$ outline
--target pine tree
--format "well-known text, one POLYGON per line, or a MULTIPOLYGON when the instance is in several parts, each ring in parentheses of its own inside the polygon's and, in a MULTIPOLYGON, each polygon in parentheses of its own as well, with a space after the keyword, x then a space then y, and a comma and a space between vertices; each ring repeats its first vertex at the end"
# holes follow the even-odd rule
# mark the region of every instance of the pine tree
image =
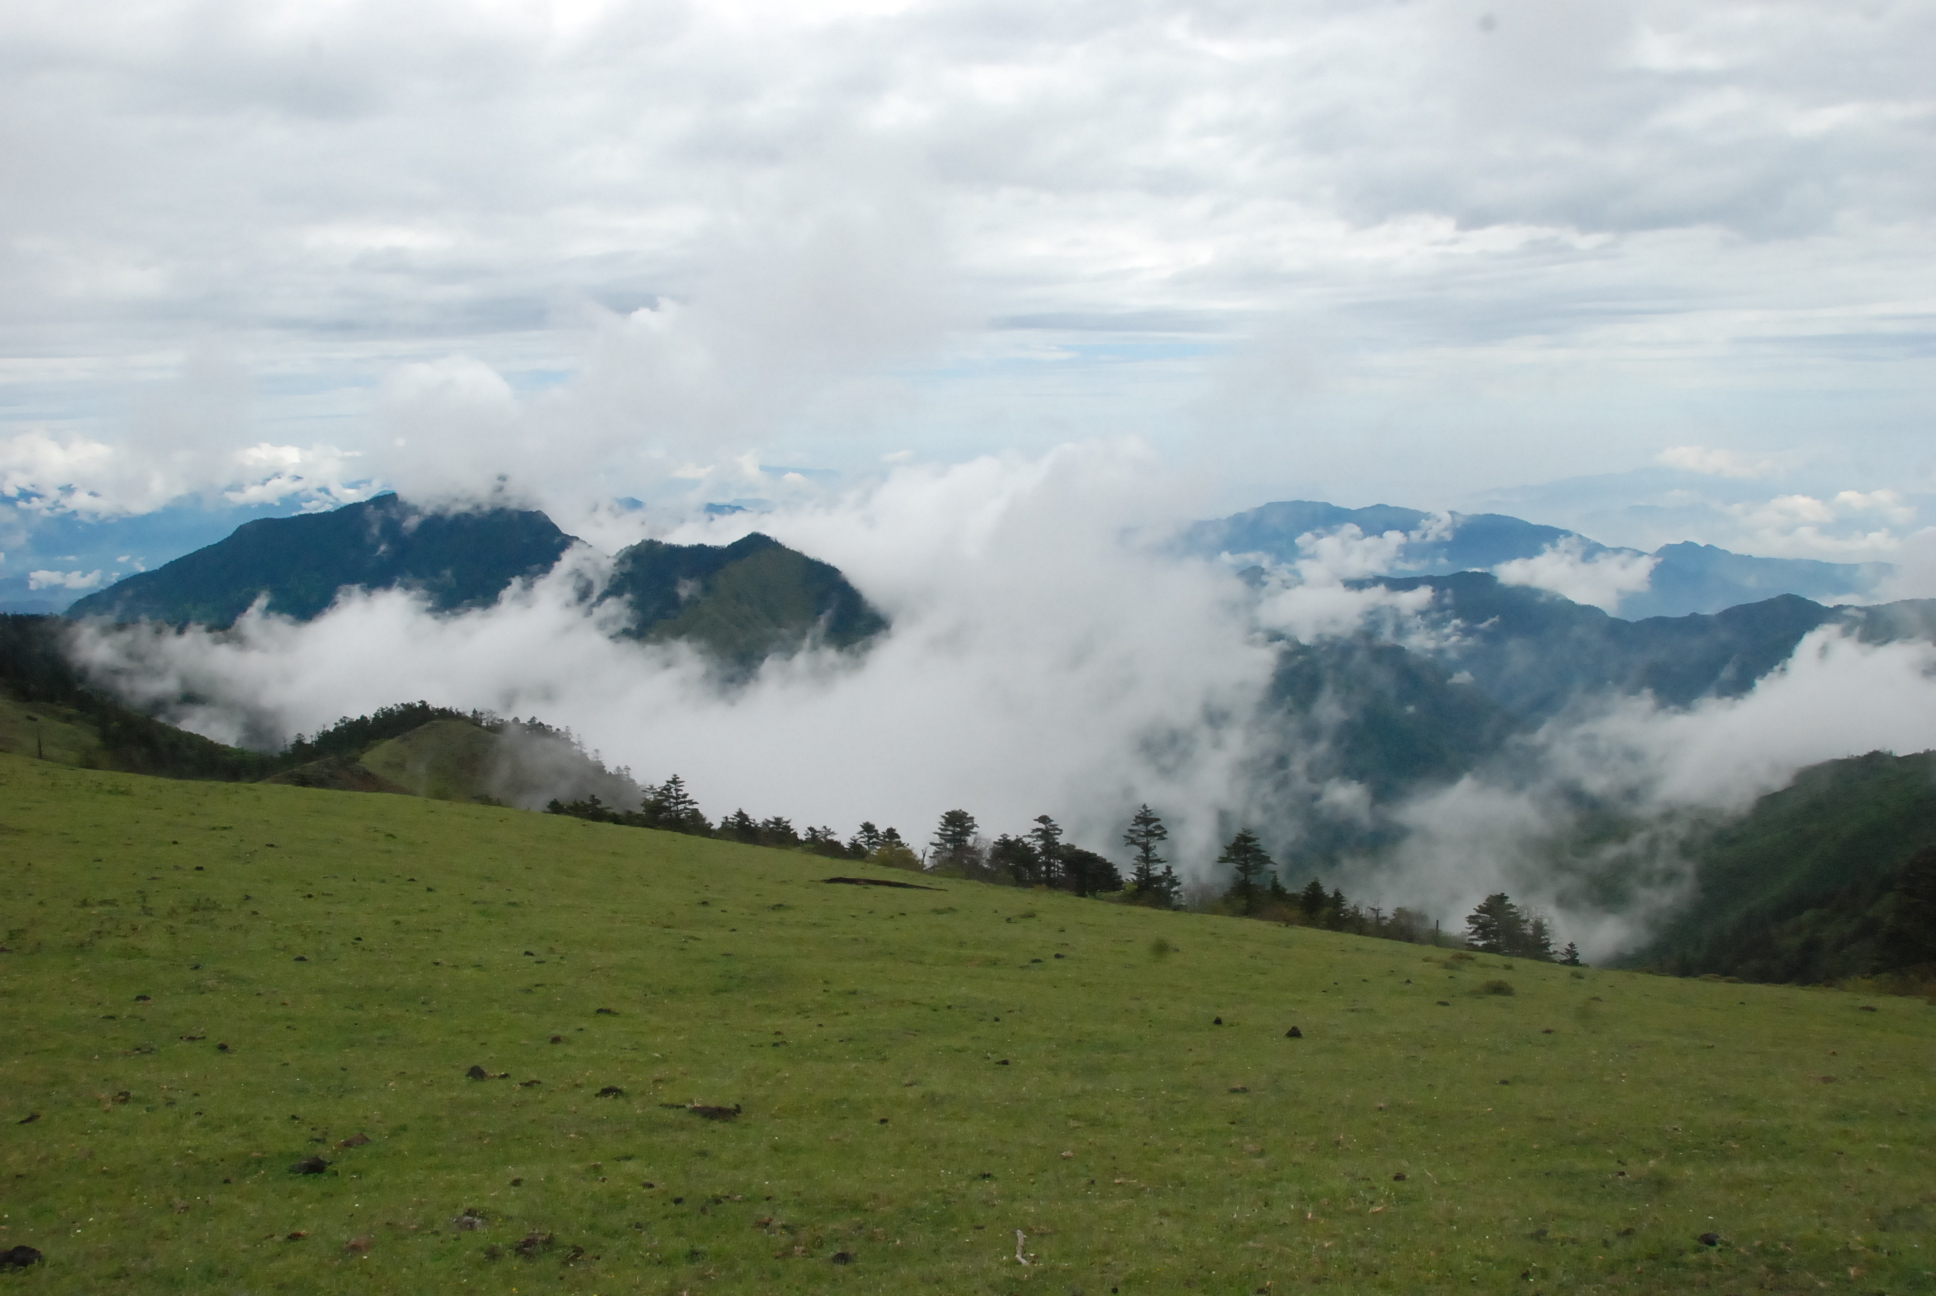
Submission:
POLYGON ((680 776, 673 774, 660 787, 648 788, 641 809, 649 827, 698 835, 710 835, 711 825, 688 792, 680 776))
POLYGON ((929 868, 958 868, 963 865, 976 837, 978 826, 974 817, 965 810, 956 809, 943 812, 930 846, 929 868))
POLYGON ((1328 900, 1328 896, 1319 879, 1314 877, 1299 894, 1298 900, 1301 911, 1307 922, 1317 923, 1323 916, 1328 900))
POLYGON ((996 870, 1007 870, 1015 886, 1026 887, 1037 885, 1040 879, 1040 862, 1034 847, 1028 839, 1001 834, 990 849, 989 862, 996 870))
POLYGON ((1467 918, 1467 939, 1471 945, 1482 951, 1498 954, 1515 954, 1525 940, 1525 921, 1519 909, 1504 892, 1488 895, 1467 918))
POLYGON ((1157 851, 1157 846, 1168 838, 1168 832, 1160 817, 1145 803, 1139 807, 1123 837, 1123 842, 1133 850, 1134 860, 1130 886, 1138 902, 1158 904, 1162 907, 1170 907, 1171 895, 1165 890, 1157 866, 1166 864, 1165 857, 1157 851))
POLYGON ((1039 881, 1041 885, 1058 886, 1062 872, 1061 845, 1063 830, 1052 818, 1045 814, 1037 817, 1033 822, 1037 825, 1027 835, 1037 855, 1039 881))
POLYGON ((881 831, 871 822, 863 820, 854 838, 849 842, 849 850, 858 858, 863 858, 872 853, 880 846, 882 839, 881 831))
POLYGON ((1553 961, 1553 950, 1549 926, 1544 916, 1534 913, 1529 916, 1525 926, 1525 933, 1519 948, 1509 951, 1517 956, 1529 957, 1544 961, 1553 961))
POLYGON ((1180 898, 1181 890, 1181 881, 1171 865, 1165 863, 1157 875, 1152 890, 1151 904, 1161 909, 1175 909, 1180 898))
POLYGON ((1577 945, 1570 941, 1563 951, 1559 961, 1565 966, 1578 967, 1582 965, 1577 945))
POLYGON ((760 825, 742 807, 722 820, 718 830, 718 837, 749 844, 759 844, 761 839, 760 834, 760 825))
POLYGON ((1248 915, 1254 913, 1258 907, 1260 890, 1258 882, 1265 872, 1275 867, 1253 833, 1244 828, 1235 835, 1218 858, 1217 863, 1231 865, 1234 871, 1234 881, 1227 895, 1238 900, 1242 913, 1248 915))

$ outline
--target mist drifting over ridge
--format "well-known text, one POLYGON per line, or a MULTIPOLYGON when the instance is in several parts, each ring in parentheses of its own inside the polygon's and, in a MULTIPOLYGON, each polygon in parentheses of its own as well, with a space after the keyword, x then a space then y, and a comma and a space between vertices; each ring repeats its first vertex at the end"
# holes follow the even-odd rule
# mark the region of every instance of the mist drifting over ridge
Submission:
POLYGON ((1111 853, 1134 806, 1148 801, 1169 819, 1179 871, 1207 878, 1220 843, 1238 826, 1257 828, 1295 886, 1307 878, 1312 811, 1377 827, 1384 845, 1330 861, 1324 879, 1373 904, 1420 908, 1454 924, 1479 896, 1500 888, 1553 913, 1563 935, 1597 958, 1630 944, 1687 887, 1678 834, 1741 808, 1809 763, 1870 750, 1921 751, 1936 732, 1936 655, 1926 643, 1863 644, 1828 626, 1807 636, 1788 663, 1741 695, 1668 708, 1646 697, 1599 697, 1511 737, 1494 756, 1459 776, 1382 801, 1336 774, 1324 748, 1347 741, 1350 719, 1324 696, 1292 718, 1270 696, 1284 643, 1391 643, 1422 649, 1459 629, 1423 617, 1430 592, 1360 585, 1392 538, 1338 535, 1256 590, 1225 563, 1175 557, 1149 522, 1175 506, 1165 465, 1138 443, 1066 445, 1046 455, 894 469, 878 485, 805 506, 680 524, 661 538, 721 544, 756 528, 841 568, 892 625, 863 655, 811 652, 771 660, 747 683, 727 689, 688 646, 618 642, 582 594, 603 579, 610 559, 587 545, 485 610, 438 616, 408 592, 350 593, 309 624, 252 613, 228 633, 82 630, 85 657, 122 691, 213 737, 267 743, 405 698, 546 719, 645 782, 677 772, 715 818, 737 807, 848 832, 867 818, 922 842, 943 809, 967 808, 992 835, 1051 813, 1078 843, 1111 853), (1586 808, 1625 815, 1625 833, 1583 852, 1572 839, 1586 808))

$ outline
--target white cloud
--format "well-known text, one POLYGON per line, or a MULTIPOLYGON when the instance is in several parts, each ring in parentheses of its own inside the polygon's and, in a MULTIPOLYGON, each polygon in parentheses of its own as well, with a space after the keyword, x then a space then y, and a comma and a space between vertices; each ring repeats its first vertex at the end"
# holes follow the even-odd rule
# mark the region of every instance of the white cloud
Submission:
POLYGON ((743 451, 870 472, 894 448, 941 460, 1126 430, 1189 445, 1251 503, 1273 478, 1443 502, 1457 489, 1642 463, 1667 439, 1701 472, 1763 472, 1762 442, 1863 456, 1866 487, 1923 434, 1914 401, 1930 287, 1925 48, 1931 20, 1914 6, 1499 2, 1490 29, 1444 5, 1216 10, 1175 0, 1139 7, 1075 4, 1023 21, 989 1, 825 6, 472 5, 386 10, 273 1, 215 15, 190 0, 113 7, 99 1, 0 12, 13 75, 0 99, 13 200, 0 217, 0 382, 53 439, 113 446, 130 466, 115 493, 54 480, 77 507, 147 508, 170 491, 217 489, 268 500, 294 479, 222 480, 205 451, 268 444, 341 448, 368 480, 477 491, 505 472, 542 494, 644 493, 670 464, 743 451), (490 371, 517 397, 515 418, 446 386, 403 403, 427 418, 395 447, 398 375, 457 357, 490 371), (137 411, 199 347, 240 373, 159 414, 137 411))
POLYGON ((1699 446, 1678 446, 1663 450, 1657 458, 1658 463, 1692 472, 1725 477, 1751 479, 1769 476, 1780 469, 1780 464, 1771 458, 1748 456, 1737 451, 1699 446))
MULTIPOLYGON (((1120 544, 1124 520, 1143 516, 1166 483, 1135 447, 1090 445, 1031 460, 984 459, 948 468, 903 467, 877 489, 839 503, 762 515, 758 528, 841 567, 894 621, 893 632, 860 662, 814 657, 770 665, 745 691, 722 696, 683 650, 614 643, 576 601, 576 581, 599 576, 600 560, 582 550, 554 575, 483 613, 438 619, 402 592, 352 597, 307 626, 251 615, 226 634, 122 634, 90 629, 91 658, 133 695, 168 706, 198 730, 226 739, 300 732, 407 697, 567 724, 608 760, 654 782, 678 771, 715 817, 739 806, 850 830, 865 817, 922 840, 943 809, 967 807, 993 830, 1016 830, 1044 811, 1061 818, 1075 839, 1112 852, 1123 820, 1144 799, 1170 817, 1178 842, 1201 854, 1217 831, 1216 808, 1228 804, 1249 736, 1228 717, 1249 715, 1269 676, 1274 654, 1248 635, 1248 595, 1229 574, 1208 565, 1175 563, 1120 544)), ((720 543, 753 528, 755 520, 734 516, 671 537, 720 543)))
POLYGON ((104 573, 100 570, 89 572, 76 571, 36 570, 29 573, 29 588, 33 590, 56 589, 79 591, 95 588, 103 583, 104 573))
POLYGON ((1653 570, 1660 560, 1652 555, 1608 549, 1588 554, 1580 537, 1567 537, 1530 558, 1511 560, 1496 566, 1492 572, 1506 585, 1528 586, 1549 590, 1573 601, 1614 613, 1623 596, 1648 590, 1653 570))

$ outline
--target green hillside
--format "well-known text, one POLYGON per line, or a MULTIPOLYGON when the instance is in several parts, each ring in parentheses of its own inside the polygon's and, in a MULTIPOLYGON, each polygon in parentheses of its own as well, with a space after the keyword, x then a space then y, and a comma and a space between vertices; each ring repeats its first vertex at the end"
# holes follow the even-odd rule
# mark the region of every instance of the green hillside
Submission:
POLYGON ((1930 1291, 1936 1204, 1927 1176, 1936 1013, 1920 1001, 1676 980, 1457 956, 1401 944, 940 880, 929 891, 827 884, 829 871, 911 881, 869 866, 497 808, 276 786, 168 782, 0 756, 0 836, 6 879, 0 978, 10 1045, 0 1056, 0 1244, 36 1248, 43 1263, 0 1280, 51 1292, 1257 1292, 1321 1283, 1339 1291, 1930 1291))
POLYGON ((1805 768, 1789 787, 1761 798, 1749 814, 1695 849, 1696 890, 1652 943, 1627 961, 1680 975, 1720 974, 1761 981, 1815 983, 1892 970, 1882 939, 1890 917, 1893 889, 1905 865, 1918 850, 1936 844, 1936 751, 1901 757, 1877 752, 1805 768))
POLYGON ((646 540, 619 553, 604 598, 624 600, 632 609, 631 636, 654 641, 677 639, 695 643, 733 670, 749 670, 772 653, 792 651, 813 635, 837 649, 855 646, 886 628, 886 622, 833 566, 794 551, 758 532, 726 546, 678 545, 646 540))

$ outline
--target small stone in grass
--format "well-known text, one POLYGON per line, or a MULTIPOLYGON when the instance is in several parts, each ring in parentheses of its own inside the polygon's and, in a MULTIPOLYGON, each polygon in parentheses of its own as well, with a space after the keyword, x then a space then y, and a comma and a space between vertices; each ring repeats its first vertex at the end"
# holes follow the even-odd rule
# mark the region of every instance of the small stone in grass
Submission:
POLYGON ((531 1256, 549 1246, 554 1241, 553 1234, 535 1231, 528 1234, 516 1244, 515 1249, 520 1256, 531 1256))
POLYGON ((345 1244, 345 1250, 351 1254, 358 1255, 367 1255, 372 1248, 375 1239, 370 1235, 362 1235, 351 1239, 345 1244))
POLYGON ((489 1078, 489 1073, 480 1065, 472 1065, 465 1073, 468 1078, 474 1080, 485 1080, 489 1078))
POLYGON ((1394 1174, 1392 1178, 1394 1182, 1401 1182, 1407 1180, 1407 1174, 1401 1171, 1394 1174))
POLYGON ((1213 1017, 1213 1025, 1221 1026, 1224 1024, 1221 1016, 1213 1017))
POLYGON ((1298 1026, 1292 1026, 1286 1033, 1286 1038, 1296 1039, 1303 1038, 1303 1034, 1301 1030, 1298 1026))
POLYGON ((554 1044, 560 1044, 564 1042, 564 1037, 559 1034, 555 1034, 549 1037, 549 1043, 554 1044))
POLYGON ((856 1258, 854 1254, 846 1251, 838 1251, 831 1258, 831 1262, 835 1264, 844 1265, 853 1263, 856 1258))
POLYGON ((620 1087, 611 1085, 607 1085, 597 1092, 596 1096, 602 1098, 623 1096, 625 1091, 620 1087))
POLYGON ((367 1134, 358 1133, 341 1141, 338 1146, 344 1148, 350 1148, 364 1146, 372 1141, 367 1134))
POLYGON ((471 1211, 467 1210, 451 1220, 451 1227, 458 1231, 476 1231, 484 1226, 483 1218, 471 1211))
POLYGON ((1247 1086, 1241 1085, 1230 1086, 1228 1092, 1235 1094, 1243 1094, 1249 1092, 1247 1086))
POLYGON ((289 1168, 289 1172, 293 1174, 310 1175, 318 1175, 327 1170, 330 1163, 319 1156, 309 1156, 292 1163, 289 1168))
POLYGON ((306 1231, 299 1230, 286 1234, 285 1241, 299 1241, 305 1239, 308 1235, 306 1231))
POLYGON ((1709 1247, 1717 1247, 1722 1240, 1717 1233, 1710 1231, 1699 1235, 1696 1240, 1699 1244, 1709 1247))

